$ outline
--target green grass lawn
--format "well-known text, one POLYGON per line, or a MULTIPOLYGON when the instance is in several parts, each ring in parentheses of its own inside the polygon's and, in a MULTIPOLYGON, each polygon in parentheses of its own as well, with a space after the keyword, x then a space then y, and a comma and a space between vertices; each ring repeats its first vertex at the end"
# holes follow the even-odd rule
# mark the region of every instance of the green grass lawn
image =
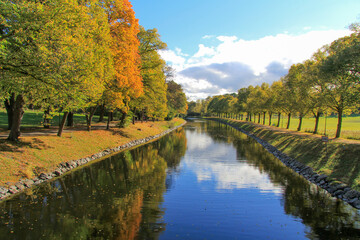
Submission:
MULTIPOLYGON (((360 140, 360 116, 344 116, 343 118, 341 136, 343 138, 360 140)), ((326 117, 326 134, 330 137, 335 137, 337 126, 337 117, 326 117)), ((312 133, 314 129, 315 125, 315 118, 304 118, 302 125, 302 132, 308 132, 312 133)), ((319 122, 318 133, 324 136, 325 132, 325 118, 321 117, 319 122)), ((299 121, 298 118, 291 118, 290 125, 290 130, 297 130, 298 125, 299 121)), ((286 128, 287 122, 287 116, 283 116, 281 120, 280 127, 282 128, 286 128)), ((277 122, 277 116, 272 117, 272 126, 276 126, 277 122)), ((269 124, 268 119, 268 115, 265 124, 267 125, 269 124)), ((257 124, 257 118, 256 121, 257 124)))
MULTIPOLYGON (((21 123, 21 127, 41 127, 42 125, 44 114, 42 111, 36 110, 25 110, 25 114, 24 115, 21 123)), ((0 129, 7 129, 8 124, 7 121, 7 114, 5 109, 0 109, 0 129)), ((84 114, 74 114, 74 124, 86 124, 86 119, 84 114)), ((63 115, 63 113, 59 114, 57 113, 52 116, 51 122, 51 126, 58 126, 61 119, 63 115)), ((99 116, 94 116, 93 118, 93 122, 97 122, 99 118, 99 116)))

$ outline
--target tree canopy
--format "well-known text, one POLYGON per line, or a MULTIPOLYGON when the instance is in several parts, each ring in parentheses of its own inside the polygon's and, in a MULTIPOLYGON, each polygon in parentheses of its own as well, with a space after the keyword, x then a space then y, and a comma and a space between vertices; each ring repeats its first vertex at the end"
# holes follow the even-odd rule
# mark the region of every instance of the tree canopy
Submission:
POLYGON ((131 111, 139 111, 150 117, 162 119, 168 116, 169 108, 174 114, 185 113, 186 109, 186 98, 181 87, 174 83, 166 84, 166 79, 171 76, 169 68, 157 51, 166 48, 166 44, 160 40, 160 36, 156 29, 145 30, 135 17, 135 13, 129 0, 88 0, 84 1, 70 0, 47 0, 43 1, 27 0, 5 0, 0 2, 0 97, 4 102, 8 115, 8 124, 11 131, 8 139, 15 141, 19 139, 21 121, 25 107, 30 105, 47 113, 51 111, 64 112, 63 120, 58 133, 60 137, 68 113, 76 111, 85 113, 89 131, 91 127, 91 120, 99 104, 110 113, 116 111, 121 112, 123 121, 131 111), (167 104, 169 96, 168 89, 179 97, 179 104, 177 99, 171 99, 169 107, 167 104))

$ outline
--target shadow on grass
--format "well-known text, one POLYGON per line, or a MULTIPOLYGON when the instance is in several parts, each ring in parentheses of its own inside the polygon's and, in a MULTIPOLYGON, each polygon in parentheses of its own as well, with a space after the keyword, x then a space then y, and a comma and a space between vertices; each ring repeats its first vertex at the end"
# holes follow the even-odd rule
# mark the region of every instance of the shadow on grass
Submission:
POLYGON ((32 138, 33 141, 31 142, 24 142, 18 141, 20 142, 16 142, 5 140, 0 140, 0 151, 3 152, 21 152, 19 153, 25 152, 21 149, 28 148, 42 150, 46 149, 51 148, 38 138, 32 138))
POLYGON ((110 127, 109 131, 114 135, 118 135, 122 137, 129 138, 131 137, 122 130, 120 129, 111 129, 110 127))

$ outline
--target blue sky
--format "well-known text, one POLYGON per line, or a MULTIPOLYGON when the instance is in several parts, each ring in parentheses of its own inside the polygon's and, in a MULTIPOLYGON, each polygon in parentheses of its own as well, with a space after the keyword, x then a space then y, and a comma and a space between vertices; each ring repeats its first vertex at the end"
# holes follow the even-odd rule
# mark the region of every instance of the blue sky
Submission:
POLYGON ((160 53, 164 59, 177 70, 176 81, 182 85, 188 97, 192 100, 218 94, 236 91, 240 88, 267 82, 271 83, 284 75, 292 64, 308 59, 315 50, 332 41, 349 33, 346 28, 349 24, 360 20, 360 0, 311 0, 286 1, 274 0, 270 1, 260 0, 249 1, 237 0, 184 0, 180 1, 162 0, 131 0, 132 4, 140 24, 147 28, 157 28, 163 40, 168 46, 168 51, 160 53))

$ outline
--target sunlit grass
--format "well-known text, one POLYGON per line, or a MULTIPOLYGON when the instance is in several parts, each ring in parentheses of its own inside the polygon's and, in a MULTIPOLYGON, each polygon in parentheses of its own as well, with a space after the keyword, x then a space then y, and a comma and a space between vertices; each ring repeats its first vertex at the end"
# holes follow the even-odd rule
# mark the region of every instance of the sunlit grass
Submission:
MULTIPOLYGON (((44 114, 42 111, 36 110, 25 110, 25 113, 22 120, 21 125, 21 126, 25 128, 34 127, 41 127, 43 123, 44 119, 44 114)), ((0 129, 7 129, 8 123, 6 110, 4 109, 0 109, 0 129)), ((53 113, 51 121, 50 119, 51 126, 58 126, 61 119, 63 115, 63 113, 53 113)), ((74 114, 74 123, 77 124, 84 124, 86 123, 86 119, 84 114, 74 114)), ((98 116, 94 116, 93 121, 93 122, 97 122, 99 118, 98 116)))
MULTIPOLYGON (((355 139, 360 140, 360 116, 343 116, 342 126, 341 137, 348 139, 355 139)), ((325 135, 325 133, 330 137, 335 137, 337 126, 337 117, 321 117, 319 121, 318 134, 325 135)), ((313 133, 315 125, 315 118, 303 118, 302 127, 301 132, 313 133)), ((298 118, 291 118, 290 123, 290 130, 296 131, 298 126, 299 120, 298 118)), ((287 116, 282 116, 280 123, 280 128, 286 128, 287 124, 287 116)), ((277 116, 272 117, 272 126, 277 126, 277 116)), ((264 125, 268 125, 269 123, 268 117, 267 117, 264 125)), ((257 118, 256 121, 257 124, 257 118)))

